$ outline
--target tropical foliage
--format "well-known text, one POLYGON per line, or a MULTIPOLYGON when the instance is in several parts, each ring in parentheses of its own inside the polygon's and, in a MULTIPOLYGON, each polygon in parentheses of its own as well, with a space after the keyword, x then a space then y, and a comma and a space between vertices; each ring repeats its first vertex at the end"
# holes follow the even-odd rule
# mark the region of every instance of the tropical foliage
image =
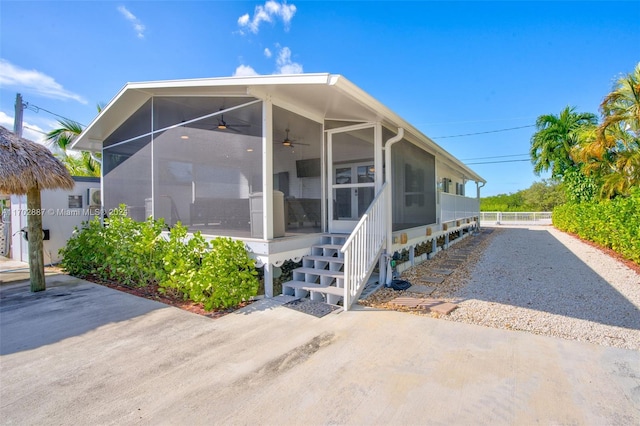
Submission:
POLYGON ((600 107, 602 122, 597 128, 590 131, 585 131, 582 136, 582 143, 573 149, 572 156, 582 163, 584 174, 599 181, 601 185, 600 195, 604 198, 610 198, 620 195, 629 195, 632 188, 640 186, 640 62, 633 72, 617 81, 612 92, 605 97, 600 107))
MULTIPOLYGON (((59 127, 46 134, 46 139, 50 147, 54 148, 59 158, 65 165, 72 176, 88 176, 99 177, 101 174, 101 158, 100 154, 94 154, 86 151, 72 152, 68 149, 74 140, 82 131, 82 126, 77 122, 72 120, 64 119, 58 121, 59 127)), ((97 110, 101 110, 100 105, 97 110)))
POLYGON ((480 201, 480 211, 520 212, 527 211, 551 211, 556 206, 565 202, 565 192, 561 183, 555 180, 543 180, 540 182, 535 182, 527 189, 510 194, 500 194, 495 196, 483 197, 480 201))
POLYGON ((574 107, 566 106, 559 115, 549 114, 539 116, 536 122, 536 131, 531 140, 530 154, 536 175, 549 170, 553 178, 560 179, 567 170, 577 167, 576 163, 571 156, 572 149, 579 144, 581 134, 585 128, 594 128, 597 123, 597 116, 591 113, 577 113, 574 107))
POLYGON ((560 180, 564 189, 567 203, 554 208, 553 224, 560 229, 575 233, 582 237, 614 250, 640 264, 640 151, 640 62, 631 73, 618 79, 610 93, 605 96, 600 106, 601 121, 598 125, 594 114, 576 113, 574 107, 567 107, 558 115, 542 115, 537 120, 537 132, 532 136, 530 153, 535 172, 550 171, 552 176, 560 180))
POLYGON ((220 237, 208 243, 199 232, 187 236, 187 229, 179 223, 172 227, 167 237, 162 232, 165 227, 164 221, 150 218, 144 222, 137 222, 126 216, 126 207, 122 205, 110 214, 103 227, 99 218, 86 223, 83 229, 77 230, 60 252, 62 259, 61 265, 69 274, 80 277, 92 276, 107 281, 114 281, 128 286, 143 287, 158 285, 162 291, 176 294, 203 305, 206 310, 235 306, 257 294, 259 283, 253 259, 249 258, 242 242, 220 237))
POLYGON ((555 208, 552 217, 554 226, 562 230, 576 234, 581 237, 612 249, 629 259, 640 264, 640 212, 640 189, 635 189, 629 197, 616 197, 615 199, 589 203, 569 203, 555 208))

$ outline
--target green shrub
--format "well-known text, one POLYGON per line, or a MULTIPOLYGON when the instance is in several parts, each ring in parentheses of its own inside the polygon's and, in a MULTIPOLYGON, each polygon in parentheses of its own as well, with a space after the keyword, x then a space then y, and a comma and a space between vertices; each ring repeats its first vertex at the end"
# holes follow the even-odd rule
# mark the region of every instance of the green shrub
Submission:
POLYGON ((555 208, 552 217, 554 226, 562 230, 576 234, 582 238, 592 241, 602 246, 610 248, 636 263, 640 263, 640 190, 636 190, 630 197, 618 197, 612 200, 606 200, 598 202, 569 203, 555 208))
POLYGON ((186 228, 179 223, 170 230, 168 237, 163 236, 164 221, 150 218, 144 222, 137 222, 126 216, 125 205, 114 211, 102 227, 100 219, 96 218, 77 230, 60 252, 62 256, 61 267, 72 275, 82 277, 92 275, 108 281, 114 281, 131 286, 143 286, 158 284, 162 292, 169 290, 197 303, 202 303, 207 310, 234 306, 256 295, 259 283, 254 261, 248 255, 242 242, 224 238, 216 238, 209 244, 199 232, 189 236, 186 228))
POLYGON ((158 273, 161 272, 162 230, 164 226, 164 220, 153 221, 151 218, 144 222, 137 222, 126 216, 126 207, 122 204, 119 209, 114 209, 103 227, 98 217, 84 224, 84 228, 75 232, 65 247, 60 250, 62 257, 61 267, 72 275, 82 277, 93 275, 108 281, 116 281, 129 286, 144 286, 158 282, 158 273))

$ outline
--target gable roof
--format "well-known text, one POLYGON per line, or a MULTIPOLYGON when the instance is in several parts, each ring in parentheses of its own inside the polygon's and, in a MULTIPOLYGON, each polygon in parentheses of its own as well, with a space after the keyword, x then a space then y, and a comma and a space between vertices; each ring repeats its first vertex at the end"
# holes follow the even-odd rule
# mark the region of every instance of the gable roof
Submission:
POLYGON ((392 130, 401 127, 405 129, 405 137, 415 143, 425 145, 433 152, 464 171, 466 178, 479 182, 486 182, 485 180, 417 129, 374 98, 341 75, 325 73, 317 74, 265 75, 242 77, 228 77, 127 83, 72 144, 71 149, 98 151, 102 150, 102 142, 149 99, 154 96, 249 96, 264 99, 270 96, 302 110, 310 117, 315 117, 318 121, 329 120, 374 122, 379 121, 392 130))

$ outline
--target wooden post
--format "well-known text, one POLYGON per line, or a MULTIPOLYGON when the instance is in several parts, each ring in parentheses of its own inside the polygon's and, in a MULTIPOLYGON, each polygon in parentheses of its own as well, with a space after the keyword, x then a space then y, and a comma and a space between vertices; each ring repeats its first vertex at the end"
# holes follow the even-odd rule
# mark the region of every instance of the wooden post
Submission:
POLYGON ((41 201, 41 194, 39 188, 35 187, 29 189, 27 193, 27 218, 28 240, 29 263, 30 275, 30 291, 35 292, 46 290, 44 270, 43 241, 41 201))

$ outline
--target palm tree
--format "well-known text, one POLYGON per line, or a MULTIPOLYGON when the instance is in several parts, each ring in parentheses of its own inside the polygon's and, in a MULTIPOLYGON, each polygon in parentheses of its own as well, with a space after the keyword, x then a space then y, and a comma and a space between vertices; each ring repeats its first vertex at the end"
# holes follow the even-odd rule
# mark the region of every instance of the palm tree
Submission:
POLYGON ((576 113, 574 107, 567 106, 557 115, 550 114, 539 116, 536 122, 537 131, 531 138, 530 154, 535 173, 539 174, 544 171, 551 170, 551 177, 560 180, 568 169, 575 169, 578 165, 571 156, 571 151, 580 141, 580 134, 586 129, 595 127, 597 123, 597 115, 590 113, 576 113))
POLYGON ((606 96, 600 106, 603 122, 598 126, 595 136, 584 148, 585 157, 601 161, 600 172, 603 176, 602 196, 609 198, 619 194, 627 196, 632 188, 640 186, 640 63, 638 63, 633 72, 619 79, 614 87, 613 91, 606 96))
MULTIPOLYGON (((75 121, 67 119, 63 119, 58 122, 60 127, 51 131, 46 135, 46 139, 51 147, 57 148, 61 151, 58 155, 73 176, 92 176, 99 177, 101 174, 101 161, 100 154, 93 154, 86 151, 81 151, 78 153, 72 153, 68 152, 68 148, 76 137, 82 132, 82 125, 75 121)), ((102 108, 98 104, 98 113, 102 108)))

